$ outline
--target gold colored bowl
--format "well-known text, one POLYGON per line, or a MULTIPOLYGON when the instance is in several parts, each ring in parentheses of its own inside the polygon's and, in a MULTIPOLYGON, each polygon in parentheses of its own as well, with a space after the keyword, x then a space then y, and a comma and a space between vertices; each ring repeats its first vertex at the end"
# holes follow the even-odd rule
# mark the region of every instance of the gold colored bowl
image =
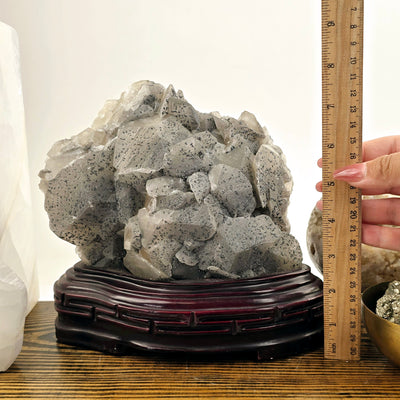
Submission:
POLYGON ((388 286, 389 282, 384 282, 377 285, 372 286, 365 290, 362 296, 362 314, 366 328, 371 339, 379 350, 391 361, 398 366, 400 366, 400 325, 389 321, 377 315, 375 311, 377 300, 383 296, 388 286))

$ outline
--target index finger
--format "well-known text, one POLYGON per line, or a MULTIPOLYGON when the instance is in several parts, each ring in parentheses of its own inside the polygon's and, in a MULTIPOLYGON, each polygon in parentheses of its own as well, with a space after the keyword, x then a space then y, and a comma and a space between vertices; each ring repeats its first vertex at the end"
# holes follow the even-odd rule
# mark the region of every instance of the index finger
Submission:
POLYGON ((363 161, 369 161, 384 155, 388 155, 393 153, 400 152, 400 135, 394 135, 392 136, 383 137, 367 141, 363 143, 363 161))

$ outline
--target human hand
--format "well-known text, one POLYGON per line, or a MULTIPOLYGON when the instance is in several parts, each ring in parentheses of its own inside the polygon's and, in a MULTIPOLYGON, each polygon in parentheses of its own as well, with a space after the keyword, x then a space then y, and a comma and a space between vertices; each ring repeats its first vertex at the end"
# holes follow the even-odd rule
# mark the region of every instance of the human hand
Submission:
MULTIPOLYGON (((338 180, 344 181, 355 187, 362 188, 362 195, 380 195, 385 194, 400 195, 400 136, 388 136, 368 141, 363 144, 363 162, 347 166, 334 171, 333 177, 338 180)), ((395 250, 400 250, 400 198, 384 198, 380 199, 362 199, 362 241, 366 244, 377 247, 395 250)), ((322 192, 322 182, 318 182, 316 186, 318 191, 322 192)), ((322 210, 322 202, 318 202, 316 206, 322 210)), ((322 160, 320 159, 317 164, 322 168, 322 160)))

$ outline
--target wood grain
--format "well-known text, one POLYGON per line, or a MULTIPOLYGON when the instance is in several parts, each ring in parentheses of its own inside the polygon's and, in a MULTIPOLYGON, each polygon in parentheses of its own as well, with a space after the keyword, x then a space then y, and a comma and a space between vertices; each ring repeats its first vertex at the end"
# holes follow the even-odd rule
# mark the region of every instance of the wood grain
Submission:
POLYGON ((0 399, 206 399, 260 399, 264 398, 311 399, 353 398, 358 399, 400 398, 400 388, 398 381, 400 370, 388 362, 371 343, 364 332, 361 343, 361 361, 343 362, 323 359, 323 348, 297 357, 269 362, 258 362, 251 358, 228 356, 208 358, 143 353, 126 356, 113 356, 56 343, 54 331, 55 313, 52 302, 40 302, 28 317, 26 323, 24 344, 21 354, 7 372, 0 374, 0 399))

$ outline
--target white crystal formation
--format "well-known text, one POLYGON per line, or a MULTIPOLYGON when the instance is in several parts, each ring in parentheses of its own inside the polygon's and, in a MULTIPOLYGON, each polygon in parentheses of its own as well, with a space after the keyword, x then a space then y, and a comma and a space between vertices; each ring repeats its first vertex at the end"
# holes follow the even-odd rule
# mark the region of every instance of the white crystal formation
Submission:
POLYGON ((22 347, 25 317, 35 304, 38 298, 38 288, 35 264, 35 258, 33 228, 30 198, 30 189, 25 130, 24 109, 21 83, 19 57, 18 38, 14 29, 0 22, 0 175, 2 186, 0 200, 0 371, 7 370, 17 357, 22 347))
POLYGON ((238 120, 215 113, 202 113, 195 110, 185 99, 181 91, 148 81, 142 81, 133 84, 118 100, 108 101, 90 128, 71 138, 55 143, 49 153, 45 168, 40 173, 41 181, 40 186, 45 194, 45 207, 49 216, 51 229, 60 237, 77 245, 77 252, 85 263, 101 267, 122 264, 136 277, 155 280, 168 279, 245 278, 295 270, 301 266, 302 258, 299 244, 289 232, 287 209, 292 188, 292 179, 281 150, 251 113, 243 112, 238 120))

